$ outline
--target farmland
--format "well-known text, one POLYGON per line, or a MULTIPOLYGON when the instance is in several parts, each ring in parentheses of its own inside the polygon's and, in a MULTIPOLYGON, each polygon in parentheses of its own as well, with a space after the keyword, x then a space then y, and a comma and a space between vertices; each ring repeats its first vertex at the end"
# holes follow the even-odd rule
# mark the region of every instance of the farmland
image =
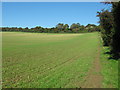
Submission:
POLYGON ((3 55, 2 63, 3 69, 2 67, 3 77, 2 75, 3 81, 3 88, 17 87, 18 88, 28 88, 26 87, 33 88, 67 88, 92 87, 105 87, 109 88, 113 87, 116 88, 117 86, 118 73, 117 69, 118 62, 116 61, 108 61, 107 58, 108 56, 103 54, 103 50, 104 51, 108 49, 102 47, 102 45, 100 45, 100 38, 98 33, 96 32, 92 33, 70 34, 61 34, 35 33, 13 32, 3 32, 2 35, 2 41, 3 39, 2 45, 3 45, 2 49, 3 55), (94 83, 98 83, 99 84, 95 86, 91 86, 91 84, 96 84, 94 83), (91 78, 95 80, 95 82, 91 83, 93 80, 89 79, 91 78), (94 79, 94 77, 98 77, 98 79, 94 79), (110 71, 109 68, 112 67, 110 71), (112 74, 111 71, 112 71, 114 72, 112 74), (108 65, 105 64, 108 63, 108 65), (108 70, 108 72, 105 71, 108 70), (116 77, 113 76, 116 75, 116 77))

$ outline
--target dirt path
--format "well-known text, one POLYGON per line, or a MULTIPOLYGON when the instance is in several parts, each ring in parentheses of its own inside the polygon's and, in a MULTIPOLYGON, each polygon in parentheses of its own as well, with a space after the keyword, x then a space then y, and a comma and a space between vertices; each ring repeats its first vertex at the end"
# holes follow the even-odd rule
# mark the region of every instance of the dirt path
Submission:
POLYGON ((85 79, 84 84, 83 83, 82 88, 101 88, 102 86, 102 76, 100 72, 101 70, 100 57, 100 47, 99 45, 96 57, 93 63, 93 65, 90 70, 89 69, 88 75, 85 79))

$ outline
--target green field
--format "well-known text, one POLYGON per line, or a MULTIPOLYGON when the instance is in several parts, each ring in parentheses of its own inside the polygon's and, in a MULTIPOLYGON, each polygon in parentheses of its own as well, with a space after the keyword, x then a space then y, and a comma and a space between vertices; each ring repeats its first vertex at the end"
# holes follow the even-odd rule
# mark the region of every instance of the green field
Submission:
MULTIPOLYGON (((113 80, 117 80, 117 69, 118 62, 116 61, 108 61, 106 57, 101 53, 97 51, 103 50, 101 45, 100 44, 100 39, 98 33, 93 33, 73 34, 57 34, 33 33, 13 32, 4 32, 2 33, 3 41, 3 46, 2 50, 3 54, 2 64, 3 82, 2 87, 5 88, 9 87, 28 88, 26 87, 33 88, 63 88, 71 88, 82 87, 86 81, 86 77, 90 76, 89 75, 89 71, 94 64, 93 64, 95 60, 100 60, 101 64, 101 70, 98 74, 102 76, 101 87, 112 87, 116 88, 117 86, 117 81, 112 82, 113 80), (111 69, 113 73, 107 68, 112 67, 114 67, 111 69), (106 75, 105 70, 109 70, 106 75), (115 77, 113 76, 116 75, 116 78, 112 78, 110 77, 115 77), (105 64, 108 63, 107 67, 105 64), (109 85, 114 84, 111 86, 109 85), (101 48, 100 50, 98 49, 101 48)), ((93 74, 97 74, 94 71, 93 74)))

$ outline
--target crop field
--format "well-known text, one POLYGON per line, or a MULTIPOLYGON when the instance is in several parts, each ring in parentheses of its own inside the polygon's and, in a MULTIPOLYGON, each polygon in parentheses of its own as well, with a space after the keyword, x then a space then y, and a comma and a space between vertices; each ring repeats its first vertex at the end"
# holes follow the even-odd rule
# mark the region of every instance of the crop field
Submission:
MULTIPOLYGON (((117 61, 111 62, 111 60, 109 66, 105 67, 105 62, 110 62, 108 61, 104 61, 107 60, 105 56, 101 53, 100 54, 101 47, 99 43, 100 39, 99 38, 98 33, 92 33, 70 34, 55 34, 39 33, 35 33, 13 32, 2 32, 2 46, 3 44, 2 51, 2 55, 3 53, 2 60, 2 72, 3 74, 2 79, 3 79, 2 83, 2 87, 5 88, 15 88, 13 87, 22 88, 69 88, 90 87, 109 87, 109 85, 111 85, 113 80, 117 80, 117 76, 114 78, 110 79, 112 81, 109 81, 109 77, 106 75, 117 75, 117 68, 118 63, 117 61), (113 66, 112 71, 116 73, 111 74, 109 70, 107 74, 105 74, 106 72, 100 69, 107 69, 112 66, 113 66), (99 82, 96 86, 90 84, 94 84, 96 83, 99 82), (91 83, 94 79, 95 82, 91 83), (102 54, 102 59, 99 58, 101 58, 101 54, 102 54), (97 77, 96 79, 94 78, 97 77)), ((110 87, 117 87, 117 82, 113 81, 114 85, 110 87)))

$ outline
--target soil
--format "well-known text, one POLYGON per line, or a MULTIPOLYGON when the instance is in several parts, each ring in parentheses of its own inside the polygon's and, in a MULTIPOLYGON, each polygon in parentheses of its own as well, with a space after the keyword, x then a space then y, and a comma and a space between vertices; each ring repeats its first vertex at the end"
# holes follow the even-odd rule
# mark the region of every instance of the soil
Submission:
POLYGON ((102 86, 102 82, 103 78, 100 72, 101 72, 101 68, 100 57, 100 47, 99 45, 96 57, 93 63, 93 65, 90 69, 87 76, 86 77, 82 86, 80 87, 85 88, 101 88, 102 86))

